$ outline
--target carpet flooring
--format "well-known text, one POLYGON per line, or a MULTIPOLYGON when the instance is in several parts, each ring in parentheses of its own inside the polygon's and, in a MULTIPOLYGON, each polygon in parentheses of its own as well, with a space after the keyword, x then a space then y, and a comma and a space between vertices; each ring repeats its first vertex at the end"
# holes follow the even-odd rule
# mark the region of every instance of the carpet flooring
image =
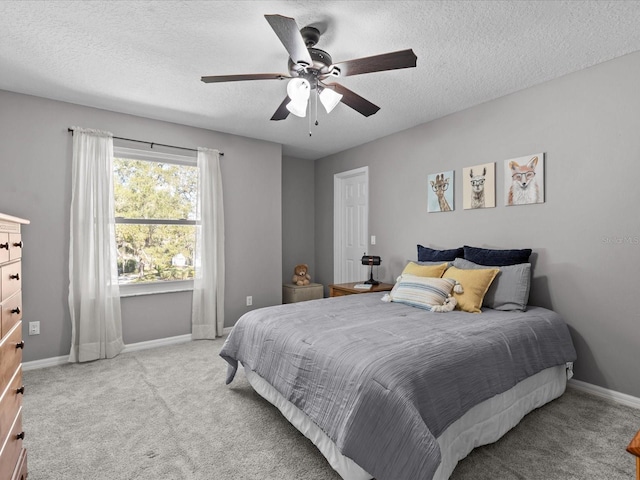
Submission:
MULTIPOLYGON (((287 422, 275 408, 256 394, 240 373, 229 387, 224 385, 226 363, 217 356, 223 340, 201 341, 123 354, 113 359, 83 364, 72 364, 24 372, 25 394, 23 416, 30 480, 82 479, 87 480, 341 480, 314 446, 287 422)), ((561 398, 533 412, 498 442, 475 450, 458 465, 451 480, 506 479, 577 479, 630 480, 635 476, 635 460, 624 449, 640 427, 640 410, 607 402, 570 388, 561 398)))

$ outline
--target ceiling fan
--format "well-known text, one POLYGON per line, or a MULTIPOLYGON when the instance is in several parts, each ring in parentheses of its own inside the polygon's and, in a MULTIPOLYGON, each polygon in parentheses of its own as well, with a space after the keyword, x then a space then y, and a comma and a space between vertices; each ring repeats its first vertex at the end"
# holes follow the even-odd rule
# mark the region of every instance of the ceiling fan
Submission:
POLYGON ((289 74, 271 73, 209 76, 200 77, 203 82, 208 83, 255 80, 279 80, 290 79, 287 88, 287 96, 272 116, 270 120, 283 120, 291 113, 301 117, 305 116, 310 93, 315 89, 317 97, 329 113, 340 101, 368 118, 381 108, 338 83, 326 83, 336 78, 388 70, 416 67, 417 56, 410 49, 335 63, 327 52, 314 48, 320 37, 320 31, 314 27, 307 26, 299 30, 295 20, 281 15, 264 15, 289 54, 288 66, 289 74))

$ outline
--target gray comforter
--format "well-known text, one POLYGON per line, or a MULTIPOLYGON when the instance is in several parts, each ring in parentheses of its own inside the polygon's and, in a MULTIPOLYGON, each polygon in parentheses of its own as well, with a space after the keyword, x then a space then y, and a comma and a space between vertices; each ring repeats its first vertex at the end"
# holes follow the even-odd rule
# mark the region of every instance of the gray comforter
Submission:
POLYGON ((227 384, 233 380, 239 362, 266 380, 286 398, 304 412, 330 437, 342 452, 379 480, 430 480, 441 461, 436 439, 453 422, 475 405, 514 386, 518 382, 546 368, 574 361, 576 356, 566 324, 555 312, 532 306, 527 312, 505 312, 486 309, 481 315, 460 312, 434 313, 396 303, 380 302, 381 294, 369 293, 271 307, 252 311, 240 318, 227 339, 220 354, 229 364, 227 384))

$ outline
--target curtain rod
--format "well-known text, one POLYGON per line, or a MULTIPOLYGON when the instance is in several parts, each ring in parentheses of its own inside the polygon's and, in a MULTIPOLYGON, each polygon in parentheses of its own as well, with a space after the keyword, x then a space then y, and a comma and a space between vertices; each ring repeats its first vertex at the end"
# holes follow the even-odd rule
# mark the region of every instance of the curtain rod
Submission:
MULTIPOLYGON (((145 141, 127 138, 115 136, 111 138, 127 141, 148 144, 152 149, 154 145, 172 148, 180 149, 190 151, 197 152, 197 149, 190 148, 171 145, 154 142, 145 141)), ((73 135, 74 130, 72 128, 68 128, 68 132, 69 132, 73 135)), ((224 152, 219 152, 219 156, 224 156, 224 152)))

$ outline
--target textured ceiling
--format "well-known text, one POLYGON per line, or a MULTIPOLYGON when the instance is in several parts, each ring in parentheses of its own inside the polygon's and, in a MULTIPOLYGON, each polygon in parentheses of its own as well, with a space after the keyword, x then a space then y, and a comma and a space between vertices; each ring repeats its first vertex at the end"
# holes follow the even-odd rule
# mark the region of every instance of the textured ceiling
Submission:
POLYGON ((138 1, 0 1, 0 89, 33 95, 282 143, 284 154, 301 158, 319 158, 640 49, 640 1, 138 1), (276 80, 210 84, 201 83, 200 76, 248 73, 287 73, 287 53, 264 18, 264 14, 279 14, 295 18, 299 27, 314 25, 323 32, 317 47, 329 52, 335 62, 411 48, 418 57, 417 68, 339 78, 340 83, 381 107, 381 111, 367 119, 341 103, 329 116, 320 108, 317 127, 312 125, 310 138, 308 120, 292 116, 279 122, 268 120, 286 95, 286 82, 276 80))

